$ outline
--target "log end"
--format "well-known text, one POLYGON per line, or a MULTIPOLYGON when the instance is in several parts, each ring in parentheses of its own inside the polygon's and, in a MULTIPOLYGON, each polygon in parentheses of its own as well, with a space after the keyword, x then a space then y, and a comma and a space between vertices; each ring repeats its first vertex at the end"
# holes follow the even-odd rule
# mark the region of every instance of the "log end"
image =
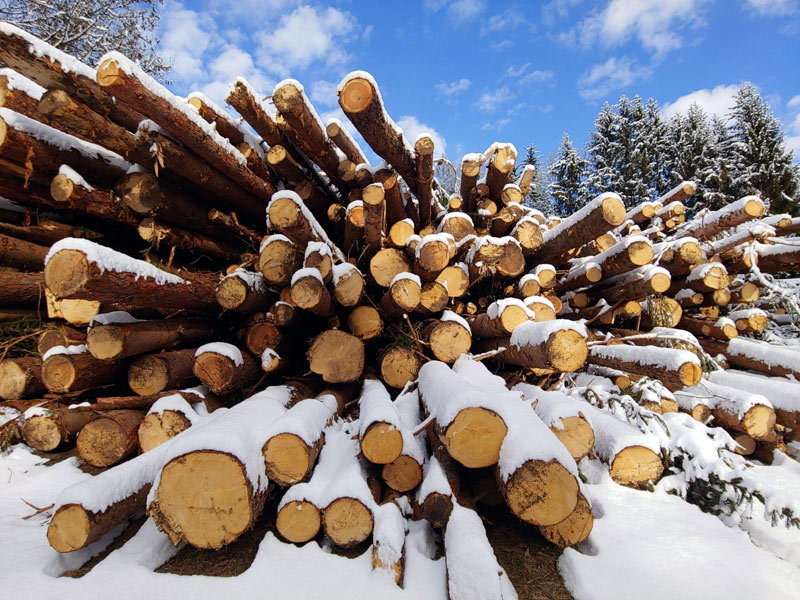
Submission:
POLYGON ((610 195, 602 200, 602 216, 604 221, 613 227, 616 227, 624 223, 626 216, 626 212, 624 204, 618 195, 610 195))
POLYGON ((579 492, 578 497, 578 501, 572 513, 564 520, 554 525, 539 527, 540 531, 546 539, 560 548, 564 548, 578 544, 587 538, 593 527, 593 517, 591 508, 585 497, 579 492))
POLYGON ((370 425, 360 441, 362 453, 367 460, 375 464, 388 464, 396 460, 401 454, 403 447, 403 441, 401 432, 392 425, 382 422, 377 422, 370 425))
POLYGON ((148 414, 143 420, 138 429, 138 435, 140 450, 144 453, 153 449, 177 435, 191 426, 191 422, 180 412, 169 410, 165 410, 162 414, 154 413, 148 414))
POLYGON ((75 185, 70 178, 63 174, 57 174, 51 182, 50 189, 51 197, 57 202, 67 202, 71 197, 73 193, 75 185))
POLYGON ((688 362, 681 365, 678 370, 678 375, 680 380, 685 386, 690 387, 698 384, 702 376, 702 369, 700 365, 692 362, 688 362))
POLYGON ((507 432, 507 427, 502 418, 492 411, 481 407, 470 407, 460 411, 446 430, 443 441, 451 457, 463 465, 470 468, 479 468, 491 466, 497 463, 501 446, 507 432))
POLYGON ((335 545, 346 548, 355 546, 367 539, 372 532, 374 524, 372 513, 361 501, 354 498, 345 497, 336 499, 324 509, 323 516, 323 522, 326 534, 335 545))
POLYGON ((87 337, 87 348, 94 357, 101 360, 109 360, 117 358, 123 353, 125 336, 122 330, 119 326, 111 325, 101 325, 90 328, 87 337))
POLYGON ((196 451, 171 460, 163 469, 156 497, 159 517, 156 521, 160 529, 173 532, 196 548, 217 549, 235 540, 250 527, 255 517, 251 500, 252 490, 241 462, 232 455, 215 451, 196 451))
POLYGON ((620 451, 613 459, 610 470, 611 478, 617 483, 631 487, 638 487, 652 481, 657 481, 663 471, 663 465, 658 454, 647 448, 640 446, 630 446, 620 451))
POLYGON ((70 552, 84 548, 90 534, 90 519, 84 508, 75 504, 69 504, 61 507, 57 510, 48 527, 47 534, 48 541, 53 549, 61 553, 70 552))
POLYGON ((27 369, 13 360, 3 360, 0 364, 0 399, 7 400, 18 400, 24 396, 28 382, 27 369))
POLYGON ((776 415, 774 409, 765 405, 757 404, 747 411, 742 419, 742 424, 747 434, 756 440, 761 440, 767 438, 772 434, 776 420, 776 415))
POLYGON ((389 386, 400 389, 404 387, 407 383, 416 379, 421 367, 421 362, 417 356, 412 350, 398 346, 390 349, 381 359, 380 363, 381 375, 382 380, 389 386))
POLYGON ((233 361, 229 357, 213 352, 205 352, 196 358, 193 367, 193 373, 215 393, 222 393, 230 389, 236 378, 237 368, 233 361))
POLYGON ((293 83, 288 82, 273 92, 272 99, 276 107, 279 112, 292 114, 303 107, 303 94, 293 83))
POLYGON ((76 446, 80 457, 87 463, 96 467, 108 467, 118 462, 131 451, 128 434, 122 426, 114 420, 109 418, 99 418, 83 427, 77 437, 76 446))
POLYGON ((75 364, 69 355, 61 354, 57 354, 47 358, 43 363, 42 370, 42 378, 48 390, 57 393, 65 393, 71 390, 72 385, 74 384, 77 376, 77 370, 75 364))
POLYGON ((78 250, 64 249, 51 256, 44 269, 46 286, 56 298, 68 298, 82 291, 90 279, 90 264, 84 252, 78 250))
POLYGON ((406 455, 401 455, 396 459, 382 468, 382 477, 388 486, 397 492, 404 493, 409 491, 416 487, 421 482, 423 473, 422 468, 416 460, 406 455))
POLYGON ((54 417, 42 415, 37 415, 26 420, 22 428, 22 435, 26 444, 37 450, 44 452, 49 452, 54 450, 64 441, 62 431, 54 417))
POLYGON ((567 449, 575 460, 579 461, 590 452, 594 444, 595 435, 591 425, 583 417, 577 416, 561 417, 561 428, 554 426, 550 428, 552 432, 567 449))
POLYGON ((296 435, 291 433, 281 433, 270 438, 264 446, 263 452, 267 473, 270 479, 282 486, 289 486, 301 481, 308 475, 313 465, 312 461, 311 450, 306 442, 296 435))
POLYGON ((571 329, 566 329, 554 332, 549 337, 547 343, 547 354, 549 364, 555 369, 562 372, 573 372, 580 368, 585 362, 588 355, 588 346, 585 338, 578 332, 571 329))
POLYGON ((316 506, 306 501, 290 501, 279 510, 276 519, 276 527, 280 535, 290 542, 299 544, 307 542, 316 536, 321 526, 321 515, 316 506))
POLYGON ((348 317, 348 327, 353 335, 362 340, 369 340, 377 337, 383 332, 383 321, 379 313, 374 307, 363 305, 354 309, 348 317))
POLYGON ((97 70, 96 81, 102 87, 112 87, 126 84, 125 83, 125 74, 120 67, 118 62, 112 59, 108 59, 100 64, 97 70))
POLYGON ((562 465, 555 460, 547 461, 529 460, 508 477, 504 489, 507 504, 513 513, 525 522, 540 526, 554 525, 566 519, 574 510, 577 503, 579 488, 576 478, 562 465))
POLYGON ((431 330, 429 337, 429 342, 433 353, 437 360, 448 363, 453 363, 463 354, 468 353, 472 344, 472 337, 470 332, 460 324, 454 321, 442 321, 431 330))
POLYGON ((132 391, 141 396, 155 394, 165 390, 169 380, 169 374, 168 367, 163 359, 155 355, 147 355, 136 359, 131 365, 128 371, 128 384, 132 391))
POLYGON ((327 330, 316 336, 312 342, 308 352, 309 367, 311 371, 322 376, 324 381, 330 383, 346 383, 356 381, 361 375, 363 371, 365 354, 363 342, 356 337, 340 330, 327 330))
POLYGON ((345 112, 355 114, 360 113, 367 109, 373 102, 376 98, 376 94, 371 82, 363 78, 357 77, 349 80, 343 87, 339 93, 339 102, 345 112))

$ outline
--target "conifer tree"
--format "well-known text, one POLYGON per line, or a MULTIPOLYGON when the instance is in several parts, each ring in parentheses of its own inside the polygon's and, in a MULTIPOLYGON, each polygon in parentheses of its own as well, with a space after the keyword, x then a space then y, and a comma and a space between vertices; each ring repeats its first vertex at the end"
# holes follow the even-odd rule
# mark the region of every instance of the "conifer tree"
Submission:
POLYGON ((592 196, 608 191, 613 191, 615 177, 614 173, 620 151, 618 141, 618 117, 607 101, 601 109, 595 122, 595 130, 590 133, 590 138, 587 147, 591 162, 591 171, 587 179, 586 188, 592 196))
POLYGON ((543 167, 540 154, 536 149, 534 143, 526 147, 526 153, 524 159, 517 166, 517 172, 520 172, 527 165, 532 165, 535 169, 535 174, 528 193, 524 199, 524 205, 530 206, 539 210, 545 214, 551 213, 553 209, 552 202, 547 192, 547 183, 545 175, 545 170, 543 167))
POLYGON ((549 166, 548 173, 550 180, 548 190, 553 199, 553 207, 556 213, 563 215, 569 215, 582 207, 587 201, 585 182, 588 166, 588 162, 580 156, 571 141, 568 134, 564 133, 556 158, 549 166))

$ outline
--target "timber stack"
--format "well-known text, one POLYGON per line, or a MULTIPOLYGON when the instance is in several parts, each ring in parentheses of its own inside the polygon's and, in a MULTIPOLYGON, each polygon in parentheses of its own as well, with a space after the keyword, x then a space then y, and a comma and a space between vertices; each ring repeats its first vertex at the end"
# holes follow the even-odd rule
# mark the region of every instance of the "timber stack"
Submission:
MULTIPOLYGON (((22 412, 16 421, 27 444, 44 452, 75 445, 83 461, 106 471, 61 493, 46 536, 55 550, 68 553, 91 544, 142 509, 172 541, 215 550, 236 540, 260 518, 274 519, 281 537, 298 545, 323 536, 340 548, 372 542, 374 566, 401 584, 407 519, 425 520, 443 536, 452 598, 462 598, 459 561, 474 560, 455 544, 464 533, 486 539, 475 510, 497 501, 560 547, 578 544, 592 531, 592 510, 576 464, 589 455, 605 463, 614 481, 640 487, 657 481, 663 471, 661 448, 631 424, 593 404, 587 391, 598 382, 637 401, 642 412, 682 412, 736 436, 738 451, 764 456, 800 434, 796 352, 759 339, 771 325, 796 324, 775 275, 798 269, 797 218, 767 214, 762 200, 752 195, 724 208, 687 217, 682 201, 695 192, 692 181, 633 207, 616 193, 604 193, 563 219, 524 205, 533 175, 511 144, 499 143, 462 158, 457 189, 445 190, 434 177, 437 148, 428 134, 409 141, 390 117, 375 79, 361 70, 344 77, 338 88, 340 108, 380 161, 372 163, 341 120, 322 122, 299 82, 289 79, 277 84, 268 102, 241 77, 232 84, 226 100, 240 118, 199 93, 178 98, 117 52, 91 68, 9 24, 0 25, 0 160, 0 318, 43 320, 37 355, 4 358, 0 365, 0 396, 22 412), (772 403, 758 393, 763 380, 793 390, 772 403), (261 515, 273 496, 280 496, 274 514, 261 515), (635 392, 654 379, 658 394, 635 392), (92 495, 104 488, 102 507, 92 495)), ((506 578, 486 542, 485 563, 500 595, 506 578)))

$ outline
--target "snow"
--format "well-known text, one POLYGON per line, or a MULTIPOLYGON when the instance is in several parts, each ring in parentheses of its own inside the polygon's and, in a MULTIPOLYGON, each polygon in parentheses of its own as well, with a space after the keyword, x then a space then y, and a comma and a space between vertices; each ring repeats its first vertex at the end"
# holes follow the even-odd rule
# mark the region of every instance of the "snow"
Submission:
POLYGON ((373 513, 374 520, 373 535, 373 543, 377 550, 377 557, 391 574, 391 566, 400 561, 403 556, 403 547, 405 542, 406 526, 406 521, 397 505, 392 502, 388 502, 374 508, 373 513))
POLYGON ((237 278, 246 284, 251 291, 258 292, 263 294, 267 292, 267 286, 266 281, 261 273, 255 272, 239 267, 229 274, 223 277, 223 281, 230 278, 237 278))
POLYGON ((463 327, 471 334, 471 329, 467 321, 462 317, 449 309, 445 309, 442 313, 440 320, 443 321, 452 321, 457 323, 463 327))
POLYGON ((541 296, 528 296, 523 301, 526 307, 530 308, 533 304, 540 304, 553 310, 554 314, 557 312, 552 302, 547 297, 541 296))
POLYGON ((331 248, 324 243, 312 240, 307 243, 304 258, 306 261, 312 253, 317 253, 324 256, 328 256, 332 258, 331 248))
POLYGON ((354 270, 360 273, 360 270, 354 265, 347 262, 343 262, 332 266, 332 278, 334 285, 337 285, 340 279, 354 270))
POLYGON ((535 402, 534 409, 539 418, 549 427, 555 427, 563 431, 562 419, 570 417, 583 417, 583 411, 580 402, 573 399, 560 392, 542 390, 537 386, 524 383, 519 383, 512 389, 521 393, 527 402, 535 402))
POLYGON ((661 454, 661 448, 657 439, 653 436, 645 434, 636 427, 619 419, 615 416, 586 403, 585 407, 581 406, 581 411, 592 427, 595 434, 595 441, 593 447, 594 454, 611 466, 617 454, 626 448, 634 446, 640 446, 648 449, 657 454, 661 454))
POLYGON ((516 347, 531 346, 537 346, 546 343, 550 336, 556 332, 570 330, 578 333, 585 338, 589 336, 585 326, 577 322, 563 319, 556 319, 556 320, 537 322, 531 321, 523 323, 514 329, 511 335, 511 345, 516 347))
POLYGON ((509 297, 496 300, 489 305, 486 313, 489 318, 494 319, 500 318, 504 311, 511 306, 515 306, 523 309, 525 313, 531 320, 535 319, 535 313, 526 307, 525 303, 521 299, 509 297))
POLYGON ((101 57, 98 64, 111 60, 115 61, 118 65, 120 70, 128 75, 133 77, 139 81, 143 87, 156 96, 166 101, 209 137, 214 142, 233 157, 242 167, 246 167, 247 162, 244 156, 231 144, 229 140, 217 132, 215 126, 204 120, 195 109, 181 98, 173 94, 144 71, 132 61, 119 52, 114 51, 108 53, 101 57))
POLYGON ((400 419, 400 429, 403 439, 402 455, 409 456, 421 465, 425 464, 427 453, 424 440, 425 436, 424 430, 414 436, 415 431, 421 423, 420 403, 418 390, 401 393, 393 403, 400 419))
POLYGON ((46 89, 35 82, 9 68, 0 68, 0 76, 5 76, 7 79, 7 90, 19 90, 37 101, 40 100, 46 89))
MULTIPOLYGON (((161 397, 153 404, 147 412, 147 414, 163 414, 166 410, 183 414, 190 422, 193 425, 204 417, 209 415, 205 407, 205 403, 201 400, 192 404, 187 401, 181 393, 177 393, 161 397)), ((196 394, 200 399, 204 396, 195 388, 185 389, 180 392, 196 394)))
POLYGON ((129 313, 125 311, 111 311, 113 312, 104 313, 96 315, 92 318, 89 324, 89 329, 95 326, 101 325, 120 324, 142 322, 142 319, 135 318, 129 313))
POLYGON ((77 75, 85 77, 93 81, 96 79, 96 71, 63 51, 57 49, 49 44, 25 31, 7 22, 0 22, 0 32, 8 36, 18 36, 26 40, 29 44, 29 52, 35 56, 46 58, 52 63, 56 63, 60 64, 60 71, 67 73, 74 73, 77 75))
POLYGON ((50 357, 59 354, 83 354, 88 352, 88 347, 84 344, 79 345, 71 345, 66 347, 61 345, 52 347, 42 356, 42 360, 45 361, 50 357))
POLYGON ((330 420, 335 416, 337 408, 337 400, 333 395, 328 394, 315 398, 309 398, 300 401, 276 419, 260 434, 265 443, 274 436, 283 433, 290 433, 297 436, 310 446, 315 444, 330 420))
POLYGON ((621 202, 623 202, 618 194, 611 192, 607 192, 600 195, 579 210, 563 220, 555 227, 544 232, 543 237, 542 247, 546 246, 549 242, 573 227, 584 219, 595 210, 602 206, 603 202, 609 198, 615 198, 621 202))
POLYGON ((615 344, 613 345, 594 345, 589 348, 590 355, 611 359, 618 359, 632 362, 641 366, 659 366, 676 372, 684 363, 693 363, 700 367, 700 362, 697 356, 693 353, 685 350, 652 346, 634 346, 615 344))
POLYGON ((438 460, 435 456, 431 456, 424 468, 423 479, 417 493, 417 500, 421 505, 430 494, 437 493, 446 496, 452 497, 452 490, 442 467, 438 460))
POLYGON ((516 600, 517 596, 504 571, 497 562, 492 548, 488 541, 481 519, 477 513, 455 502, 444 534, 445 554, 448 576, 450 600, 516 600))
POLYGON ((189 284, 186 280, 161 270, 146 262, 132 258, 122 253, 85 239, 77 238, 65 238, 52 245, 44 261, 45 266, 58 251, 69 249, 83 252, 89 262, 94 264, 102 274, 107 270, 120 273, 133 273, 137 281, 141 277, 154 280, 158 285, 173 284, 189 284))
POLYGON ((359 399, 360 418, 359 438, 363 438, 370 426, 375 423, 386 423, 396 429, 401 429, 401 421, 395 405, 385 387, 379 380, 367 378, 364 381, 361 395, 359 399))
POLYGON ((402 280, 408 280, 414 282, 417 286, 421 287, 422 285, 421 281, 418 275, 408 272, 403 272, 396 274, 390 283, 389 288, 393 287, 395 283, 396 283, 402 280))
MULTIPOLYGON (((451 219, 457 218, 465 220, 472 224, 472 219, 468 214, 461 212, 456 211, 452 212, 446 213, 440 222, 437 228, 437 233, 441 232, 447 222, 451 219)), ((409 223, 413 226, 413 221, 409 223)), ((410 222, 410 219, 405 220, 410 222)))
POLYGON ((676 234, 679 237, 692 234, 702 230, 707 227, 716 225, 720 220, 729 215, 743 210, 748 203, 755 200, 761 204, 763 209, 763 201, 757 196, 746 196, 736 201, 731 203, 716 211, 697 216, 693 219, 685 223, 676 234))
POLYGON ((485 245, 490 244, 497 246, 503 246, 508 244, 512 244, 519 247, 519 242, 510 236, 497 237, 489 236, 480 236, 470 249, 465 260, 468 264, 472 264, 479 249, 485 245))
POLYGON ((798 365, 796 353, 776 345, 749 339, 737 337, 729 341, 725 353, 729 356, 739 356, 747 358, 752 358, 765 364, 770 367, 775 367, 782 368, 794 371, 798 371, 798 365))
POLYGON ((295 271, 292 277, 290 286, 294 286, 298 281, 307 277, 311 277, 317 279, 324 286, 324 282, 322 276, 319 271, 316 267, 305 267, 307 268, 302 268, 295 271))
POLYGON ((232 344, 221 342, 213 342, 200 346, 195 353, 195 358, 205 353, 215 353, 228 358, 233 362, 236 367, 241 366, 244 362, 241 350, 232 344))
POLYGON ((298 195, 294 191, 288 190, 282 190, 274 193, 266 209, 267 219, 267 228, 270 229, 269 215, 270 205, 274 202, 280 199, 290 199, 302 213, 306 221, 308 222, 313 233, 318 239, 318 241, 322 241, 329 246, 338 260, 344 262, 345 258, 343 254, 329 238, 326 231, 319 223, 298 195))
POLYGON ((750 409, 757 405, 771 406, 769 400, 764 396, 760 394, 738 389, 710 381, 702 381, 694 386, 684 388, 674 394, 681 407, 699 403, 703 404, 712 409, 719 409, 729 414, 737 416, 740 421, 750 409))
POLYGON ((282 242, 287 243, 293 246, 295 245, 289 238, 282 234, 271 234, 263 240, 259 248, 259 252, 263 252, 266 247, 270 244, 276 242, 282 242))
POLYGON ((713 516, 660 489, 652 492, 634 490, 613 483, 606 474, 599 481, 584 488, 595 514, 594 528, 588 539, 577 549, 567 548, 557 564, 567 587, 576 600, 640 600, 644 589, 649 600, 673 600, 677 596, 692 600, 715 598, 767 598, 777 600, 796 598, 800 583, 800 570, 752 544, 745 533, 726 526, 713 516))
POLYGON ((692 269, 691 273, 687 276, 687 281, 700 281, 708 275, 713 270, 727 272, 724 264, 715 262, 711 262, 699 265, 692 269))
POLYGON ((740 320, 748 320, 754 317, 758 317, 769 318, 766 312, 760 309, 756 308, 748 308, 746 309, 742 309, 730 312, 728 315, 728 319, 735 321, 740 320))
POLYGON ((732 369, 719 370, 709 373, 708 378, 710 382, 753 393, 763 395, 774 408, 791 412, 800 412, 800 383, 781 377, 768 376, 732 369))
POLYGON ((36 139, 53 146, 63 151, 72 152, 77 152, 89 158, 102 161, 124 173, 131 165, 119 155, 99 145, 74 137, 2 106, 0 110, 0 116, 6 124, 16 130, 27 133, 36 139))
POLYGON ((86 182, 86 180, 76 171, 67 165, 60 165, 58 173, 67 177, 73 184, 81 186, 89 192, 93 192, 94 188, 86 182))
POLYGON ((270 348, 266 348, 261 354, 261 364, 264 369, 271 369, 275 361, 280 361, 281 357, 274 349, 270 348))

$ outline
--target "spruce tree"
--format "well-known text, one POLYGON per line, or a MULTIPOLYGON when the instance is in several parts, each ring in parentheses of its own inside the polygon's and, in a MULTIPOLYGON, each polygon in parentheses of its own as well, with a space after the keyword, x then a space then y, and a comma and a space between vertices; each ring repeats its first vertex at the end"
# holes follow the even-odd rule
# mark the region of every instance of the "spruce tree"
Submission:
POLYGON ((604 192, 614 190, 615 170, 620 150, 618 140, 618 117, 609 104, 605 102, 595 122, 595 130, 590 133, 590 138, 587 147, 591 163, 591 171, 587 179, 586 187, 591 195, 597 195, 604 192))
POLYGON ((550 180, 548 190, 553 199, 553 208, 556 213, 565 216, 571 214, 581 208, 587 201, 587 196, 585 188, 585 179, 589 163, 580 156, 571 141, 568 134, 564 133, 556 158, 549 166, 548 173, 550 180))
POLYGON ((771 211, 776 213, 787 212, 793 214, 798 213, 798 183, 800 176, 791 151, 787 151, 780 122, 772 113, 769 106, 754 87, 749 83, 740 87, 735 98, 735 103, 731 115, 733 119, 732 132, 735 141, 734 148, 737 170, 733 186, 739 196, 755 192, 766 202, 770 203, 771 211))
POLYGON ((540 154, 536 149, 534 144, 527 146, 525 156, 522 162, 518 163, 516 172, 519 174, 526 165, 532 165, 535 169, 535 174, 529 190, 523 201, 525 205, 539 210, 546 215, 551 213, 553 209, 552 201, 547 192, 547 183, 545 175, 545 170, 543 167, 540 154))

